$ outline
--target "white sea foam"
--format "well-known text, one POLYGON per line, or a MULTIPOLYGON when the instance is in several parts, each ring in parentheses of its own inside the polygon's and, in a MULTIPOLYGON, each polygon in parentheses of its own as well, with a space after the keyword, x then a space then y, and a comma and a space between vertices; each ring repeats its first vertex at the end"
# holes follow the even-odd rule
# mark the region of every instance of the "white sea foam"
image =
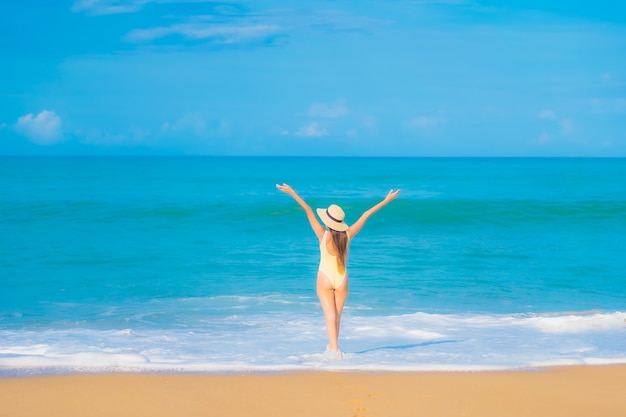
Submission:
POLYGON ((207 322, 204 327, 157 329, 127 329, 104 330, 81 328, 58 330, 0 331, 0 372, 18 372, 25 370, 61 369, 76 371, 196 371, 200 372, 279 371, 316 369, 398 371, 417 370, 466 371, 522 368, 541 366, 626 363, 626 312, 602 313, 596 312, 541 315, 443 315, 420 313, 397 316, 364 316, 346 315, 342 325, 341 349, 346 353, 341 361, 328 361, 323 354, 326 344, 323 320, 317 315, 296 316, 271 314, 229 318, 230 332, 207 322))
POLYGON ((594 313, 596 314, 580 315, 571 314, 562 316, 550 317, 541 317, 541 316, 526 318, 525 324, 536 328, 545 333, 577 333, 593 331, 607 331, 623 329, 626 324, 624 321, 626 316, 619 313, 613 314, 608 314, 594 313))

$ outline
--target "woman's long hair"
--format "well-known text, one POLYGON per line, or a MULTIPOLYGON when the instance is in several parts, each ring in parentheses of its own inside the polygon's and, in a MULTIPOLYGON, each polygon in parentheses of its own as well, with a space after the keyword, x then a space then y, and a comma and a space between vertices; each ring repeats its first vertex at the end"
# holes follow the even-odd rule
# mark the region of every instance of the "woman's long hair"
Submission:
POLYGON ((348 251, 348 237, 347 232, 343 232, 337 231, 333 229, 329 229, 330 231, 334 246, 337 251, 337 260, 341 270, 345 270, 346 266, 347 257, 348 251))

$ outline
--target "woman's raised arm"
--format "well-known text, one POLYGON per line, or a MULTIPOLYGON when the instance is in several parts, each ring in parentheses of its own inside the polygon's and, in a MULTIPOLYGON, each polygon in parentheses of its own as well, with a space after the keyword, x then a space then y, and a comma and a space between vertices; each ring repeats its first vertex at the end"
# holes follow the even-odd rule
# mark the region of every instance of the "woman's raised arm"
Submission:
POLYGON ((351 239, 360 232, 363 226, 369 217, 375 213, 390 202, 397 197, 401 190, 395 190, 391 189, 383 200, 364 212, 358 220, 349 227, 348 232, 351 239))
POLYGON ((283 183, 282 185, 276 184, 277 189, 290 195, 305 211, 308 220, 310 224, 318 239, 322 238, 324 232, 324 228, 319 221, 315 215, 311 207, 287 184, 283 183))

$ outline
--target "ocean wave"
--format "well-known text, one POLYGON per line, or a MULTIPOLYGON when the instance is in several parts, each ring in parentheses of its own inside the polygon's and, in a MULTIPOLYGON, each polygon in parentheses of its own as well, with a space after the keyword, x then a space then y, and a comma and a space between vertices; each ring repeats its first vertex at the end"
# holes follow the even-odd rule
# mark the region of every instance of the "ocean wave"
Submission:
POLYGON ((99 330, 90 328, 0 331, 0 373, 47 372, 51 369, 64 369, 71 372, 108 371, 136 371, 175 370, 210 372, 331 369, 396 371, 403 370, 473 370, 510 369, 571 364, 626 363, 623 341, 626 336, 626 312, 596 312, 500 315, 446 315, 417 312, 412 314, 387 316, 367 316, 346 315, 342 324, 341 346, 346 355, 340 363, 328 362, 322 355, 326 339, 323 317, 274 313, 243 317, 231 316, 226 326, 203 322, 202 326, 147 329, 124 328, 99 330))

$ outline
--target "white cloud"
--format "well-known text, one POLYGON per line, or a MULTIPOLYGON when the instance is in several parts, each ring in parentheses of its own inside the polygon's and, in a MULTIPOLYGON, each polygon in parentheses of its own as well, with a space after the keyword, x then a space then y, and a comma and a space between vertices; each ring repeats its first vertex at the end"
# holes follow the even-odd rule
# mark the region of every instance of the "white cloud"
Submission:
POLYGON ((167 122, 162 125, 162 132, 166 133, 169 132, 187 132, 199 136, 208 133, 208 124, 206 119, 201 113, 190 113, 179 118, 176 122, 172 123, 167 122))
POLYGON ((101 131, 96 129, 91 129, 87 131, 77 131, 76 134, 80 138, 80 142, 85 144, 103 146, 118 146, 122 145, 127 144, 129 140, 125 134, 117 133, 113 133, 105 131, 101 131))
POLYGON ((626 97, 619 97, 615 98, 593 98, 589 100, 589 102, 592 108, 592 113, 597 114, 620 114, 626 112, 626 97))
POLYGON ((374 25, 381 24, 380 20, 346 14, 342 12, 316 11, 304 11, 291 8, 264 8, 251 2, 244 7, 240 2, 217 2, 213 0, 74 0, 71 11, 96 16, 141 12, 148 5, 154 5, 156 10, 160 10, 160 17, 145 21, 152 22, 158 21, 167 23, 153 24, 149 23, 142 28, 135 28, 126 34, 125 41, 133 43, 148 43, 165 38, 173 37, 172 42, 207 40, 222 45, 245 43, 260 43, 273 44, 278 37, 302 30, 325 31, 331 30, 346 31, 362 31, 374 25), (209 5, 202 8, 205 14, 182 15, 169 5, 178 3, 205 3, 209 5))
POLYGON ((195 40, 212 39, 220 43, 228 44, 263 39, 273 36, 283 31, 279 25, 265 24, 235 25, 230 25, 216 26, 215 23, 181 23, 175 25, 134 30, 127 34, 125 38, 127 41, 136 43, 147 42, 163 38, 170 36, 179 35, 188 40, 195 40))
POLYGON ((546 132, 542 132, 537 138, 537 142, 542 143, 547 143, 551 141, 552 140, 551 136, 547 133, 546 132))
MULTIPOLYGON (((539 112, 538 117, 543 120, 547 120, 557 124, 560 128, 560 133, 564 135, 568 135, 574 133, 578 128, 576 123, 573 119, 564 117, 558 117, 556 113, 553 110, 545 109, 539 112)), ((543 139, 539 141, 545 142, 543 139)))
POLYGON ((354 137, 358 136, 358 132, 357 130, 353 128, 354 129, 350 129, 345 132, 346 136, 350 137, 354 137))
POLYGON ((77 130, 73 132, 80 140, 80 142, 84 144, 108 147, 150 145, 151 143, 151 139, 154 137, 149 130, 145 130, 137 127, 132 127, 122 132, 113 132, 91 128, 87 130, 77 130))
POLYGON ((378 124, 378 120, 373 116, 367 116, 363 118, 362 122, 365 127, 370 129, 375 128, 378 124))
POLYGON ((312 122, 307 125, 295 132, 295 136, 308 137, 321 137, 329 135, 325 128, 321 127, 316 122, 312 122))
POLYGON ((540 119, 552 120, 556 119, 556 116, 554 111, 547 109, 545 109, 540 111, 538 116, 539 116, 540 119))
POLYGON ((151 2, 151 0, 76 0, 72 6, 70 11, 77 12, 82 12, 93 15, 102 15, 117 14, 137 12, 146 4, 151 2))
POLYGON ((615 78, 614 74, 613 74, 609 72, 605 72, 602 76, 602 80, 606 82, 610 82, 614 80, 615 78))
POLYGON ((564 118, 560 120, 559 124, 561 128, 561 132, 565 135, 570 134, 576 131, 577 128, 575 123, 573 119, 568 118, 564 118))
POLYGON ((232 130, 231 122, 226 119, 211 118, 206 114, 199 112, 194 112, 183 116, 173 123, 167 122, 161 126, 161 134, 168 136, 174 136, 178 137, 182 140, 188 139, 212 137, 229 135, 232 130))
POLYGON ((42 145, 49 145, 57 143, 63 140, 62 127, 61 118, 53 111, 44 110, 35 116, 31 113, 18 118, 17 122, 14 127, 17 132, 25 136, 34 143, 42 145))
POLYGON ((440 126, 445 122, 444 118, 440 116, 420 116, 411 120, 410 120, 409 124, 414 127, 421 129, 428 129, 440 126))
POLYGON ((344 100, 340 99, 333 103, 329 104, 323 103, 313 103, 309 109, 308 114, 309 116, 313 117, 336 118, 344 116, 348 114, 348 111, 344 100))

